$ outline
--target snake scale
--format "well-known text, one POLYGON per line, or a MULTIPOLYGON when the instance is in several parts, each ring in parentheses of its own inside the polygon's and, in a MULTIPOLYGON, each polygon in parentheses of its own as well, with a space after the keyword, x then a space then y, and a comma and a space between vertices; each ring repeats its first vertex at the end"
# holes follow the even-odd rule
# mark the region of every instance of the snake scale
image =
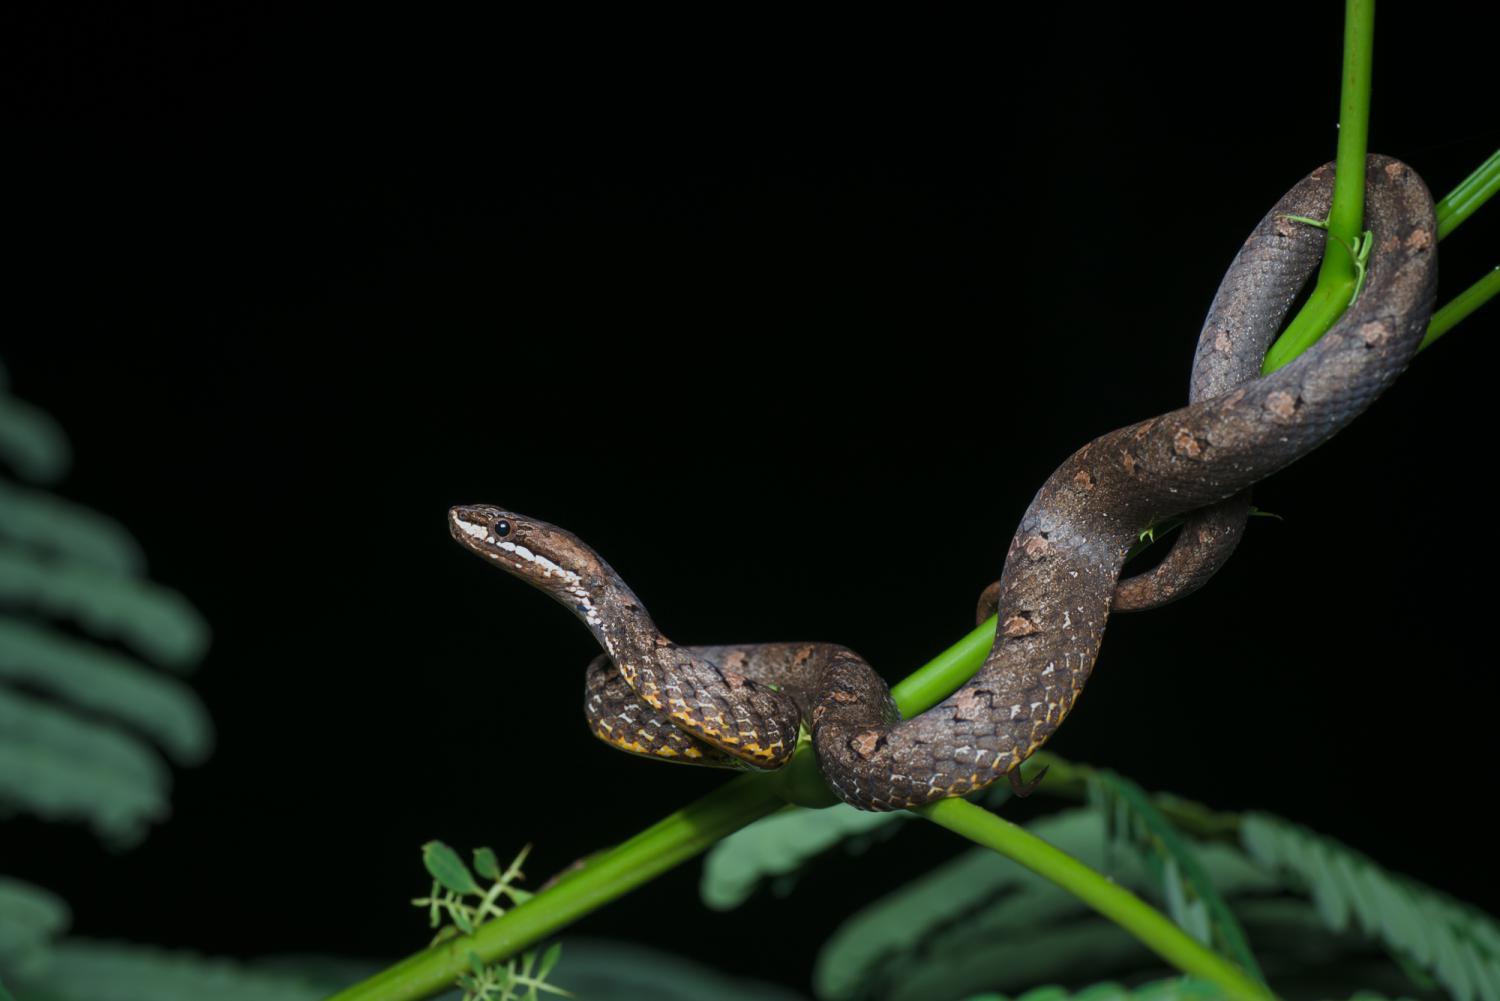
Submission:
POLYGON ((1188 406, 1102 435, 1075 452, 1042 485, 1013 535, 1001 578, 980 598, 980 619, 998 611, 997 637, 981 669, 950 697, 918 716, 902 720, 885 683, 861 657, 842 646, 814 642, 685 648, 663 637, 639 599, 604 560, 568 531, 488 504, 452 508, 450 532, 463 546, 564 603, 588 626, 604 650, 587 671, 585 711, 595 736, 635 754, 704 765, 775 768, 787 763, 806 724, 826 783, 846 802, 868 811, 907 808, 978 789, 1010 773, 1050 737, 1070 711, 1090 674, 1110 611, 1152 608, 1197 589, 1229 557, 1244 527, 1250 486, 1319 446, 1365 409, 1405 368, 1427 328, 1436 282, 1434 206, 1422 179, 1400 161, 1372 154, 1367 162, 1366 223, 1372 235, 1362 292, 1335 326, 1290 365, 1261 377, 1261 358, 1321 256, 1326 237, 1316 227, 1289 217, 1325 218, 1331 197, 1333 166, 1320 167, 1289 191, 1253 230, 1223 279, 1198 340, 1188 406), (1121 581, 1124 559, 1144 528, 1186 514, 1183 529, 1156 570, 1121 581))

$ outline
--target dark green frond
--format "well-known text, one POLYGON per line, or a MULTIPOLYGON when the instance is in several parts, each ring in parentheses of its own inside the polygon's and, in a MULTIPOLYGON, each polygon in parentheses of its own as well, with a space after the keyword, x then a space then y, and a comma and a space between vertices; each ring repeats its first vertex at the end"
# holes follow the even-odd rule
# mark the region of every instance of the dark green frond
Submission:
POLYGON ((25 489, 0 480, 0 536, 9 541, 119 574, 139 574, 145 571, 145 555, 136 539, 118 522, 101 513, 42 491, 25 489))
POLYGON ((29 608, 48 615, 73 619, 84 629, 99 636, 122 641, 158 663, 182 671, 191 669, 202 656, 209 642, 209 630, 203 618, 180 593, 144 579, 107 572, 83 564, 45 559, 14 546, 0 546, 0 604, 29 608))
POLYGON ((1500 924, 1489 916, 1416 881, 1384 870, 1374 861, 1335 840, 1268 814, 1246 814, 1240 833, 1247 853, 1268 869, 1291 877, 1294 885, 1310 895, 1325 925, 1336 931, 1355 928, 1432 974, 1457 1001, 1500 1001, 1500 924))
POLYGON ((57 697, 101 716, 112 716, 158 742, 175 761, 184 764, 197 764, 207 757, 213 745, 213 730, 207 711, 189 687, 126 656, 21 621, 0 617, 0 681, 16 682, 57 697))

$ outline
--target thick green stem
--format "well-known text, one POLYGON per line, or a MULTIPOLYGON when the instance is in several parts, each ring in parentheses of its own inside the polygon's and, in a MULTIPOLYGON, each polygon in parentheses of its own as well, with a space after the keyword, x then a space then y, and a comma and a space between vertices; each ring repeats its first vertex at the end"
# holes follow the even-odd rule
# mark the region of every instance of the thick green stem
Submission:
POLYGON ((449 988, 459 973, 466 971, 471 950, 489 962, 508 957, 699 853, 732 832, 785 806, 765 776, 747 775, 734 780, 687 807, 672 814, 618 846, 591 860, 586 866, 496 920, 481 926, 473 936, 457 938, 435 945, 334 996, 334 1001, 408 1001, 431 996, 449 988))
POLYGON ((1333 325, 1351 300, 1357 283, 1353 251, 1362 233, 1366 149, 1368 134, 1374 22, 1374 0, 1346 0, 1345 34, 1335 181, 1328 223, 1328 242, 1314 290, 1305 304, 1268 352, 1262 372, 1274 372, 1305 350, 1333 325))
POLYGON ((1249 1001, 1266 1001, 1275 997, 1266 988, 1228 961, 1201 945, 1169 919, 1133 893, 1027 831, 971 803, 951 798, 913 811, 931 821, 1011 859, 1056 884, 1132 934, 1170 964, 1188 974, 1213 981, 1227 997, 1249 1001))

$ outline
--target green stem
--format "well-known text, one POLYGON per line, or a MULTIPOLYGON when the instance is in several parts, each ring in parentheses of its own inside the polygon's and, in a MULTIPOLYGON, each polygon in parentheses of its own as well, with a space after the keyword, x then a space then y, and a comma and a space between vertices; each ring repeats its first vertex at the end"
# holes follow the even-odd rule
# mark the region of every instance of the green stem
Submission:
POLYGON ((948 696, 977 671, 992 648, 997 626, 997 617, 992 616, 951 646, 891 688, 892 695, 903 715, 908 718, 923 712, 948 696))
POLYGON ((1431 318, 1428 330, 1418 349, 1425 349, 1460 321, 1500 292, 1500 267, 1497 267, 1435 312, 1431 318))
POLYGON ((1366 150, 1368 134, 1374 23, 1374 0, 1346 0, 1343 70, 1334 187, 1328 223, 1328 242, 1313 293, 1268 352, 1262 372, 1272 372, 1288 363, 1324 334, 1347 307, 1355 290, 1356 270, 1351 252, 1362 232, 1366 150))
POLYGON ((913 811, 933 822, 1013 860, 1064 889, 1133 935, 1174 967, 1215 983, 1227 997, 1249 1001, 1266 1001, 1275 997, 1264 987, 1222 957, 1202 946, 1164 915, 1121 886, 1029 832, 973 804, 959 799, 947 799, 913 811))
POLYGON ((1436 205, 1438 239, 1441 240, 1454 230, 1500 189, 1500 150, 1497 150, 1478 168, 1436 205))

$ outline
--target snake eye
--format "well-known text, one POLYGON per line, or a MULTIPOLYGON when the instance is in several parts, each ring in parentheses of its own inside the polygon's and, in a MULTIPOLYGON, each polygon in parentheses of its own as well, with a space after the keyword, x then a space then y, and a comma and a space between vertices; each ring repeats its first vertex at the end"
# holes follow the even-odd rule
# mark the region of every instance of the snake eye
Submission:
POLYGON ((500 519, 493 523, 492 532, 498 538, 505 538, 512 532, 512 524, 507 519, 500 519))

